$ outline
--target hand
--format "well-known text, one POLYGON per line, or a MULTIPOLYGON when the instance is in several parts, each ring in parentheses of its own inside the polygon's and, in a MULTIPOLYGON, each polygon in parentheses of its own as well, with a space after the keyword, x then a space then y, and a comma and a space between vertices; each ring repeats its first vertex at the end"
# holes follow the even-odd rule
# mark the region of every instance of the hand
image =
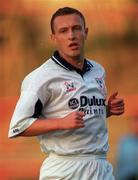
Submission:
POLYGON ((73 112, 68 115, 65 117, 61 119, 61 123, 62 129, 68 129, 83 128, 85 126, 84 123, 83 116, 84 118, 84 112, 80 111, 75 111, 77 112, 73 112))
POLYGON ((124 113, 124 100, 121 98, 117 98, 118 92, 113 93, 110 97, 109 97, 107 109, 107 117, 111 116, 112 115, 120 115, 124 113))

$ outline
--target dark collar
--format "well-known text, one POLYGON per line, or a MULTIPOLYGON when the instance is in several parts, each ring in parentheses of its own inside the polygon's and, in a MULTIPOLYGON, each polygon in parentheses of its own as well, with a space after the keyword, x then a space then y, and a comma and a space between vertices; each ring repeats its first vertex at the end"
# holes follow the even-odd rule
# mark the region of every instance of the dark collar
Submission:
POLYGON ((55 51, 53 54, 53 56, 51 58, 53 61, 59 65, 67 70, 71 70, 70 71, 74 70, 82 76, 83 76, 85 72, 89 71, 93 66, 89 61, 85 59, 84 62, 83 70, 81 70, 75 67, 69 63, 63 58, 61 57, 58 51, 55 51))

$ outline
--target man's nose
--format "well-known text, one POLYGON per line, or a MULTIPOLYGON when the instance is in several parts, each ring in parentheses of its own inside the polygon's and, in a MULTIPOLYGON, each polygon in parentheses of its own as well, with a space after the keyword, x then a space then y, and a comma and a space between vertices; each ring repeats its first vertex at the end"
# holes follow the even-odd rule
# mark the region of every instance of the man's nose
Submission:
POLYGON ((71 40, 74 40, 75 38, 75 32, 72 30, 70 30, 68 34, 68 38, 71 40))

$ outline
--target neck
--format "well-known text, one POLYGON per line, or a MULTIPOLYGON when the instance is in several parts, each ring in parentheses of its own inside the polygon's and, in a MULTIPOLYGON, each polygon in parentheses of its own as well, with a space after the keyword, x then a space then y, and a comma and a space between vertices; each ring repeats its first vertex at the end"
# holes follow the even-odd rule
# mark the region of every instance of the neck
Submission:
POLYGON ((83 54, 81 55, 75 56, 73 57, 67 56, 60 51, 59 52, 60 56, 63 58, 69 63, 75 67, 82 70, 83 69, 84 61, 84 55, 83 54))

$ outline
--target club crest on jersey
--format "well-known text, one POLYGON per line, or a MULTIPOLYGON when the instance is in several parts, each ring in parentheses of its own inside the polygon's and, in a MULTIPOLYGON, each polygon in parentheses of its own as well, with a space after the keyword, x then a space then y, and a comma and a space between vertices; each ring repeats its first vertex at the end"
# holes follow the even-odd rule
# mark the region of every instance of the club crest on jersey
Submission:
POLYGON ((99 78, 95 78, 96 81, 99 87, 99 89, 104 96, 106 96, 106 88, 105 83, 102 77, 97 77, 99 78))
POLYGON ((70 92, 76 90, 76 87, 75 87, 73 82, 71 81, 65 81, 64 84, 66 88, 66 92, 70 92))

